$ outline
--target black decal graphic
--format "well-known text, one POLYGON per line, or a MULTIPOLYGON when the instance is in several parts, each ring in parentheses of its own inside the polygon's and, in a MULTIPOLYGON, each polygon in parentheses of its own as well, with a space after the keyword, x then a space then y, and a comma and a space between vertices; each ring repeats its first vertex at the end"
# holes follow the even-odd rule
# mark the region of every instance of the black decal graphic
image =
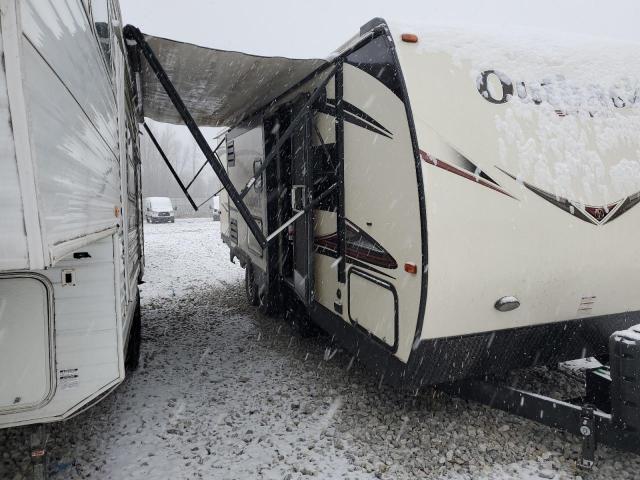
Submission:
MULTIPOLYGON (((345 117, 344 120, 347 122, 386 137, 392 139, 392 132, 386 128, 376 120, 365 112, 361 110, 357 107, 343 100, 345 117)), ((326 99, 326 103, 321 103, 315 107, 317 111, 328 115, 335 116, 335 99, 326 99)))
POLYGON ((477 84, 477 89, 484 99, 494 104, 502 104, 507 102, 513 95, 514 89, 512 81, 504 73, 494 70, 487 70, 480 73, 476 82, 477 84), (502 96, 498 98, 493 97, 490 89, 489 88, 489 78, 494 75, 500 82, 502 86, 502 96))
MULTIPOLYGON (((590 224, 601 225, 612 221, 629 210, 640 202, 640 192, 636 193, 618 201, 600 206, 583 205, 578 203, 545 191, 526 182, 521 182, 525 187, 550 203, 570 214, 590 224)), ((517 181, 515 176, 496 166, 500 170, 508 176, 517 181)))
MULTIPOLYGON (((396 260, 376 241, 369 235, 347 219, 346 224, 347 228, 346 237, 346 252, 347 260, 357 260, 380 267, 390 269, 396 269, 398 266, 396 260)), ((333 233, 315 238, 315 246, 318 253, 334 257, 337 256, 337 247, 338 243, 337 233, 333 233)))

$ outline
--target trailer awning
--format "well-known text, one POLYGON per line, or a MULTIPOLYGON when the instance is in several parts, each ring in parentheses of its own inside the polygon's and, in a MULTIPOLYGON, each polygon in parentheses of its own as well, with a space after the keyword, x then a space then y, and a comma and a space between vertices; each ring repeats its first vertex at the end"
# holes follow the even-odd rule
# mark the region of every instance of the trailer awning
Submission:
MULTIPOLYGON (((144 35, 198 125, 214 127, 235 125, 245 115, 255 111, 286 91, 326 62, 320 59, 293 59, 281 57, 265 57, 236 52, 213 49, 154 36, 144 35)), ((144 116, 160 122, 182 124, 181 118, 148 64, 142 61, 142 89, 144 116)))

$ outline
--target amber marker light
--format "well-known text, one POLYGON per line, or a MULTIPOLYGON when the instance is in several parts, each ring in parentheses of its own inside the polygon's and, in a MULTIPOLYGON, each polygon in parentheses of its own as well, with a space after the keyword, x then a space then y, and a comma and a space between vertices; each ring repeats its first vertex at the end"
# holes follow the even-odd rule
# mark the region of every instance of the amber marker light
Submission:
POLYGON ((409 33, 403 33, 401 36, 401 40, 408 43, 416 43, 418 42, 418 38, 417 35, 409 33))
POLYGON ((413 274, 417 274, 417 266, 415 263, 411 262, 406 262, 404 265, 404 270, 408 273, 413 274))

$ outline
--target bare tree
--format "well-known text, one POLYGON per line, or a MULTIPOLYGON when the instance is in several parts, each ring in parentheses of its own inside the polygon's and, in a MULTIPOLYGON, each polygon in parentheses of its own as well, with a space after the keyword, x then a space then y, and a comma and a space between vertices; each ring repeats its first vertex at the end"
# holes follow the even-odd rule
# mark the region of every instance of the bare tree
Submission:
MULTIPOLYGON (((196 143, 189 136, 182 136, 174 127, 153 123, 150 126, 157 140, 184 185, 188 184, 202 166, 204 167, 189 189, 190 194, 198 204, 203 202, 219 189, 220 183, 211 167, 205 164, 206 160, 196 143)), ((169 169, 146 133, 141 136, 142 176, 143 196, 165 196, 171 198, 181 214, 192 215, 193 211, 179 186, 171 174, 169 169)), ((198 214, 209 215, 209 210, 205 205, 198 214)))

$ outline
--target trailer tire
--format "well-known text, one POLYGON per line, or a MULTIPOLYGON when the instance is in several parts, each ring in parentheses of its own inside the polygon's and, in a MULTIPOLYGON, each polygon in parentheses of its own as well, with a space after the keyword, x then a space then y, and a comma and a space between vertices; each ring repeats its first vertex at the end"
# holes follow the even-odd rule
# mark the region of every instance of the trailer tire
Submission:
POLYGON ((245 269, 245 291, 248 303, 252 306, 258 306, 260 302, 258 291, 258 287, 256 282, 254 272, 251 263, 247 263, 245 269))
POLYGON ((140 301, 139 297, 136 305, 131 327, 125 360, 125 366, 127 370, 132 371, 136 370, 139 365, 142 337, 141 313, 140 310, 140 301))

